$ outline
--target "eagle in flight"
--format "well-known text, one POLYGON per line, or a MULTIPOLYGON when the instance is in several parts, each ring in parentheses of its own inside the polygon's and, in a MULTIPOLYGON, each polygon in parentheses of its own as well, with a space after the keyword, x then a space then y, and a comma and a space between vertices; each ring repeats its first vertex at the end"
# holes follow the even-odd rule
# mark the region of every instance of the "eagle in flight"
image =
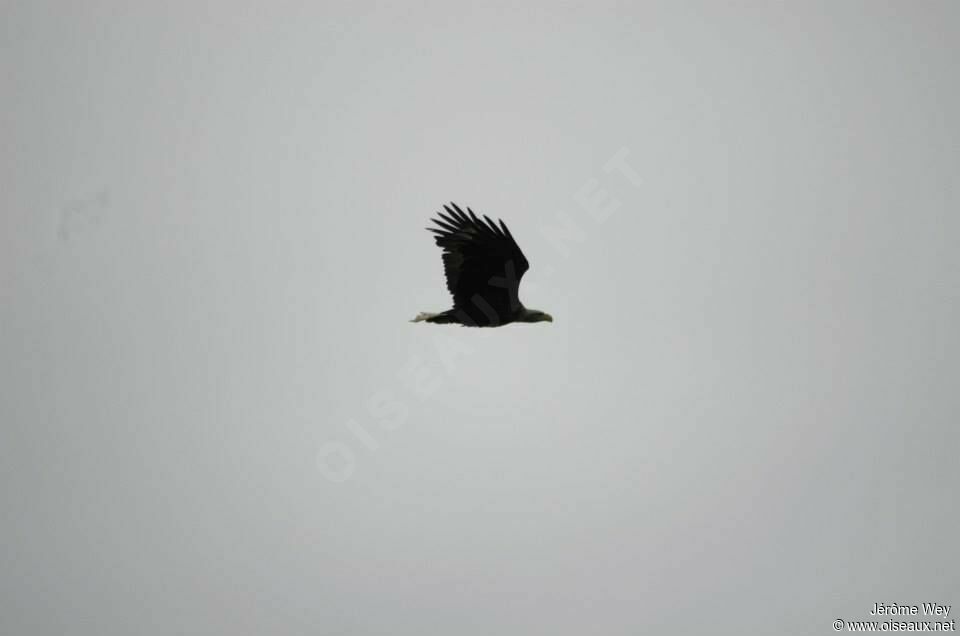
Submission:
POLYGON ((448 289, 453 298, 453 308, 440 313, 421 312, 412 322, 450 323, 479 327, 495 327, 514 322, 553 322, 552 316, 544 312, 527 308, 520 302, 518 293, 520 280, 530 266, 505 224, 500 220, 498 225, 484 215, 482 221, 468 206, 466 214, 455 203, 444 207, 446 214, 440 212, 433 221, 437 227, 426 228, 434 234, 435 243, 443 249, 442 259, 448 289))

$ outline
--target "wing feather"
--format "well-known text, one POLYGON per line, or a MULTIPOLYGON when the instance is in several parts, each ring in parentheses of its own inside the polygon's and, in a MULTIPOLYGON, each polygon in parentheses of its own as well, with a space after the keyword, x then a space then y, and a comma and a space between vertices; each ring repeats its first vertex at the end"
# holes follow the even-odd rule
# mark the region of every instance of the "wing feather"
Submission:
POLYGON ((528 262, 504 222, 499 219, 499 225, 486 215, 481 218, 468 207, 465 213, 455 202, 443 206, 443 212, 438 212, 432 221, 437 227, 426 228, 433 233, 436 244, 443 249, 443 260, 448 289, 453 297, 455 308, 466 308, 473 304, 484 304, 504 317, 519 305, 518 292, 520 280, 529 267, 528 262), (484 303, 477 300, 478 295, 484 303))

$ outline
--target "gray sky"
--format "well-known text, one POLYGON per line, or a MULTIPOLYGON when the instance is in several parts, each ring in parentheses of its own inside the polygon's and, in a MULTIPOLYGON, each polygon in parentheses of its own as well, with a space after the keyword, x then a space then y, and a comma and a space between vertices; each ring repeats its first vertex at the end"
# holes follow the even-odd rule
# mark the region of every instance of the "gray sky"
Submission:
POLYGON ((960 604, 960 519, 956 507, 960 358, 958 219, 960 4, 953 2, 505 4, 253 3, 40 2, 6 2, 1 22, 0 209, 0 632, 7 634, 392 634, 415 635, 717 633, 831 634, 834 619, 867 619, 874 602, 960 604), (506 221, 532 264, 520 291, 526 305, 552 313, 556 322, 481 330, 407 323, 418 312, 448 308, 439 252, 424 229, 431 214, 450 199, 506 221))

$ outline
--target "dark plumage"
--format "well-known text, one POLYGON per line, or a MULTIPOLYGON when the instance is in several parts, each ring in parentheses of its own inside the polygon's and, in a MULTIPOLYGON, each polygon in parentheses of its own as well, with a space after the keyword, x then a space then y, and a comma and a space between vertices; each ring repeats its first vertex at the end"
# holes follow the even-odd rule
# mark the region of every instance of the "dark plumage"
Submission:
POLYGON ((469 326, 493 327, 515 322, 527 322, 552 321, 552 317, 544 312, 525 308, 519 299, 518 291, 521 278, 530 265, 502 220, 497 224, 485 215, 481 220, 468 206, 466 214, 455 204, 451 203, 433 220, 437 228, 426 228, 435 234, 435 243, 443 249, 443 261, 448 290, 453 297, 453 308, 441 313, 420 313, 412 322, 453 323, 469 326))

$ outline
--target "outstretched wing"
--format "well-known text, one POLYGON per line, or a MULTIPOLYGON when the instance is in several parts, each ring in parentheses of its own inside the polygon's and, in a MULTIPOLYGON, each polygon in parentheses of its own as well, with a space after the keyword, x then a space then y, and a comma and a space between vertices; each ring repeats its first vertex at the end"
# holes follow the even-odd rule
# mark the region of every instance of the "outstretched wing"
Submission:
POLYGON ((428 229, 435 234, 435 243, 443 249, 443 260, 448 289, 453 297, 455 308, 465 309, 474 314, 473 308, 478 308, 491 319, 490 310, 501 319, 513 314, 520 306, 518 291, 520 280, 529 267, 528 262, 502 219, 498 225, 485 215, 481 220, 468 206, 466 214, 453 202, 432 221, 439 227, 428 229))

